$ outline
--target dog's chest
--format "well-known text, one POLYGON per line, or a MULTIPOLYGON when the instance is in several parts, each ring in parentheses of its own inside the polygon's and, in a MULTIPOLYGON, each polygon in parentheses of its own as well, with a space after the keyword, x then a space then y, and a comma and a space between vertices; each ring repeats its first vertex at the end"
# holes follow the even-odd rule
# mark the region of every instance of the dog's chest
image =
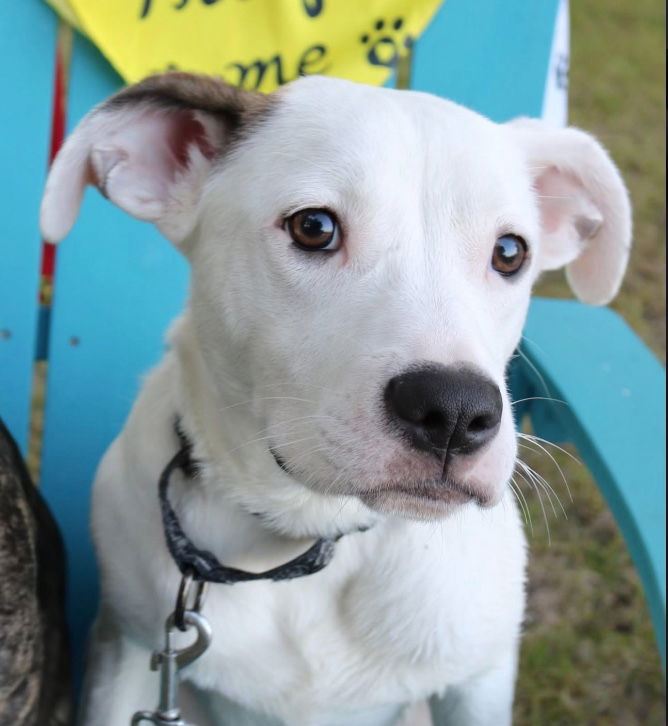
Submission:
POLYGON ((517 602, 517 612, 501 612, 483 596, 482 582, 492 574, 477 566, 461 546, 447 550, 448 538, 440 528, 415 529, 409 525, 383 546, 371 540, 379 534, 361 533, 342 540, 334 560, 323 572, 290 582, 265 582, 213 587, 205 611, 215 628, 212 648, 191 673, 198 686, 219 691, 232 700, 267 707, 283 716, 290 723, 349 723, 351 717, 339 714, 343 702, 354 713, 417 700, 480 671, 486 654, 514 636, 521 611, 521 573, 494 584, 499 596, 517 602))

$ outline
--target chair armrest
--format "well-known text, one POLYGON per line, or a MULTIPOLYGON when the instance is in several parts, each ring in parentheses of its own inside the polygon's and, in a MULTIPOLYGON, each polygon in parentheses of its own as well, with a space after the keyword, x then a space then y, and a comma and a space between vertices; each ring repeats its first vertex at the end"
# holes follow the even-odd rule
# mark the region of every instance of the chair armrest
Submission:
POLYGON ((622 532, 643 584, 665 669, 665 370, 619 315, 608 309, 589 307, 573 301, 537 299, 532 303, 519 352, 510 373, 514 401, 534 397, 554 398, 565 403, 529 399, 519 405, 518 416, 529 415, 537 435, 552 441, 573 442, 595 478, 622 532))

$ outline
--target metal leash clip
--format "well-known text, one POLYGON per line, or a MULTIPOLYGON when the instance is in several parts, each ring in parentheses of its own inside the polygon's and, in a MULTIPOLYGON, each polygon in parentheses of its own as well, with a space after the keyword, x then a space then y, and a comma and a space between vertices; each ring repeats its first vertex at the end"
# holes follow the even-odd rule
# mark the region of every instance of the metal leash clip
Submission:
POLYGON ((182 579, 174 612, 165 621, 165 648, 161 651, 155 651, 152 655, 150 663, 151 670, 160 671, 160 692, 158 708, 153 711, 142 711, 135 713, 131 721, 131 726, 137 726, 143 722, 151 723, 157 726, 193 726, 183 720, 177 703, 179 672, 202 655, 210 645, 212 634, 209 622, 199 612, 203 602, 206 583, 198 582, 192 609, 188 609, 188 598, 193 579, 192 574, 185 574, 182 579), (182 649, 173 649, 171 643, 172 635, 177 628, 184 632, 194 627, 197 632, 197 638, 192 644, 182 649))

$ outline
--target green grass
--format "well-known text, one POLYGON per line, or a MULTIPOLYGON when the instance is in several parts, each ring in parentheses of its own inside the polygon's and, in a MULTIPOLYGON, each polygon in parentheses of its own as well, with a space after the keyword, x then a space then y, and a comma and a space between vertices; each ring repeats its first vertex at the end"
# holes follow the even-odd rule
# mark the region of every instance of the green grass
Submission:
MULTIPOLYGON (((665 694, 662 673, 650 620, 638 578, 615 523, 589 474, 562 454, 556 457, 568 480, 574 498, 572 503, 554 464, 543 454, 528 458, 532 466, 542 473, 558 492, 568 517, 554 515, 546 504, 551 540, 549 545, 541 508, 535 494, 529 497, 534 530, 530 541, 529 600, 515 706, 516 726, 588 725, 651 726, 665 723, 665 694)), ((634 250, 625 282, 614 306, 661 359, 665 360, 665 129, 664 5, 657 0, 571 0, 571 35, 570 122, 596 134, 610 151, 628 184, 634 208, 634 250)), ((557 297, 571 296, 561 274, 546 275, 536 293, 557 297)))
POLYGON ((527 528, 530 547, 529 584, 529 603, 522 648, 515 711, 516 725, 617 724, 625 726, 663 724, 664 692, 660 664, 651 623, 637 575, 617 528, 595 485, 586 472, 562 454, 555 457, 563 469, 573 495, 571 503, 555 464, 547 465, 541 456, 525 457, 552 483, 563 504, 567 518, 560 512, 555 516, 543 496, 551 538, 549 542, 541 509, 536 496, 529 497, 533 533, 527 528))

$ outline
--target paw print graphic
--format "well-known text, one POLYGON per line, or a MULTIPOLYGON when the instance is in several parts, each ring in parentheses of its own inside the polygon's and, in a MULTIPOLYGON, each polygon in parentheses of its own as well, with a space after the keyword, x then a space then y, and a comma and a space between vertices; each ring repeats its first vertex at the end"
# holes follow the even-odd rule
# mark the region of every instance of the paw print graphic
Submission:
POLYGON ((402 50, 412 48, 414 38, 401 32, 403 25, 403 18, 397 18, 391 24, 387 21, 380 19, 375 22, 373 31, 361 35, 360 42, 368 48, 366 56, 369 63, 373 65, 394 68, 397 64, 402 50))

